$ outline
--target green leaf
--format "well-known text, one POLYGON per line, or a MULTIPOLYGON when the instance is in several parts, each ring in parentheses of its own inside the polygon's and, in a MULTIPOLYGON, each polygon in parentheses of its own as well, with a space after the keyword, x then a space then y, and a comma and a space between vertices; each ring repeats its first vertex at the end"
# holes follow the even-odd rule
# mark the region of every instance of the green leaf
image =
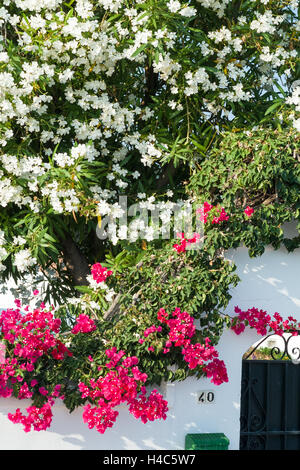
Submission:
POLYGON ((283 104, 282 100, 277 100, 279 101, 276 101, 266 110, 265 115, 266 116, 271 113, 281 105, 283 104))
POLYGON ((148 45, 147 43, 142 45, 131 55, 131 57, 135 57, 139 55, 143 50, 145 50, 148 45))
POLYGON ((86 293, 92 293, 93 291, 90 287, 86 286, 75 286, 75 289, 79 291, 79 292, 86 293))

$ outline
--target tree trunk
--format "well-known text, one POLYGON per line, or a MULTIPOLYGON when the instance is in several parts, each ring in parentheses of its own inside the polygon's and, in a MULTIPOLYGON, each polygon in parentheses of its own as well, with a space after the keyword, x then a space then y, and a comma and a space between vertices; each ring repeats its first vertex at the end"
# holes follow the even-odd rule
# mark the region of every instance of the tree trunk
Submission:
POLYGON ((73 240, 69 234, 63 239, 61 239, 61 243, 62 247, 64 261, 68 271, 73 279, 75 285, 88 285, 88 282, 86 278, 90 273, 90 268, 87 260, 79 248, 73 240))

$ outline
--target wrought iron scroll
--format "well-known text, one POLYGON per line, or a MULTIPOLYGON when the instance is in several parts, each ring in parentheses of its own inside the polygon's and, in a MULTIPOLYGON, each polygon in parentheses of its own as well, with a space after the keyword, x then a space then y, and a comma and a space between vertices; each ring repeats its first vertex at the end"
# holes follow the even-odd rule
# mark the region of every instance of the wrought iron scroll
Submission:
POLYGON ((280 338, 281 342, 282 342, 283 348, 281 348, 277 345, 270 348, 270 354, 273 360, 282 360, 286 358, 290 359, 293 363, 300 364, 300 336, 298 331, 297 335, 290 334, 288 337, 283 335, 282 336, 275 333, 271 334, 264 338, 258 343, 255 346, 244 358, 246 360, 250 358, 261 346, 265 342, 266 342, 273 336, 280 338), (290 345, 292 338, 299 338, 299 346, 294 346, 290 345))

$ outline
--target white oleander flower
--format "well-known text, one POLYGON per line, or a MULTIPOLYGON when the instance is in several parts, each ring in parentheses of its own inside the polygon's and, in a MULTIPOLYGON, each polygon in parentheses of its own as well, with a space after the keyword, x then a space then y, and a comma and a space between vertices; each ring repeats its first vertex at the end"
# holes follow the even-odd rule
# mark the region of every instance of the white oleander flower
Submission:
POLYGON ((22 273, 28 270, 28 268, 35 265, 37 261, 36 260, 32 255, 30 250, 28 249, 23 249, 16 253, 14 257, 13 263, 17 268, 22 273))

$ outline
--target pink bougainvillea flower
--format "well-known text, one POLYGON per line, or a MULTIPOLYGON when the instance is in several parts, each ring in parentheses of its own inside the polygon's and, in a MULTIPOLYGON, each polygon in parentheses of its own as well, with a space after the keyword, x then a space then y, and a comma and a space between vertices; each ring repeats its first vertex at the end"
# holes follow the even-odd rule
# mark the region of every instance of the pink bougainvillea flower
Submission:
POLYGON ((200 238, 200 234, 196 233, 194 234, 192 238, 188 239, 186 239, 183 233, 178 233, 177 236, 181 238, 181 240, 180 244, 174 244, 173 247, 177 253, 180 253, 185 252, 188 247, 192 244, 197 243, 197 242, 200 238))
POLYGON ((244 212, 247 217, 251 217, 254 211, 254 209, 249 206, 247 206, 245 210, 244 211, 244 212))
MULTIPOLYGON (((19 399, 31 398, 32 393, 24 379, 24 374, 19 371, 34 372, 36 362, 43 356, 49 355, 60 361, 64 359, 66 355, 71 356, 72 354, 64 344, 57 338, 60 328, 61 320, 54 317, 50 311, 44 311, 38 308, 30 312, 28 308, 22 309, 18 308, 3 310, 0 315, 0 329, 3 340, 8 342, 11 346, 14 357, 4 357, 4 361, 0 365, 0 397, 11 397, 13 390, 11 385, 14 385, 19 399)), ((16 422, 23 422, 27 430, 30 430, 30 423, 34 421, 35 408, 31 408, 31 414, 27 418, 20 414, 15 414, 16 422)), ((42 413, 45 411, 45 416, 49 423, 50 410, 44 406, 42 413)), ((48 393, 45 388, 41 387, 39 392, 46 396, 48 393)), ((34 378, 30 383, 30 387, 37 385, 37 381, 34 378)), ((20 300, 16 304, 21 307, 20 300)))
POLYGON ((70 331, 74 334, 83 333, 88 333, 95 330, 96 329, 96 325, 95 323, 88 315, 84 314, 80 314, 76 319, 76 323, 72 330, 70 331))
POLYGON ((205 223, 207 222, 208 216, 207 214, 210 212, 213 207, 214 206, 208 203, 209 202, 204 202, 202 207, 197 209, 196 212, 199 216, 200 220, 201 221, 205 223))
POLYGON ((182 241, 181 244, 174 244, 173 247, 177 253, 181 253, 186 251, 186 242, 184 241, 182 241))
POLYGON ((235 307, 235 311, 238 315, 232 319, 231 329, 237 334, 239 334, 245 330, 245 326, 249 325, 250 328, 256 329, 257 333, 264 336, 270 331, 274 331, 275 334, 282 336, 285 331, 289 331, 294 335, 298 335, 296 322, 293 317, 289 317, 288 320, 284 321, 281 315, 277 312, 275 312, 272 319, 270 315, 268 315, 266 311, 252 307, 246 311, 242 311, 239 307, 235 307))
POLYGON ((197 209, 196 212, 199 216, 200 221, 207 223, 208 221, 208 215, 212 210, 213 216, 211 223, 214 224, 218 224, 229 219, 229 217, 224 208, 219 209, 216 207, 212 205, 205 201, 202 207, 197 209))
POLYGON ((221 210, 218 210, 219 215, 214 217, 213 216, 212 224, 218 224, 223 221, 227 221, 229 218, 229 217, 226 212, 224 208, 222 206, 221 210))
POLYGON ((24 427, 24 431, 27 432, 31 431, 32 426, 35 431, 45 430, 50 427, 51 421, 53 416, 50 404, 46 403, 40 408, 33 406, 27 408, 27 416, 22 414, 19 408, 16 410, 15 414, 8 413, 8 419, 14 423, 21 423, 24 427))
POLYGON ((112 427, 119 413, 114 408, 123 403, 129 405, 129 411, 135 418, 143 420, 142 422, 152 421, 156 419, 166 419, 166 414, 168 410, 167 403, 157 391, 153 390, 149 396, 146 396, 146 390, 143 385, 147 379, 147 374, 141 372, 138 367, 139 360, 136 356, 126 357, 124 351, 119 351, 114 347, 105 351, 105 352, 110 361, 106 366, 109 370, 105 376, 89 380, 89 386, 81 381, 78 385, 82 398, 88 398, 97 405, 93 407, 89 404, 84 407, 83 420, 87 424, 90 429, 95 428, 99 433, 104 433, 106 429, 112 427))
MULTIPOLYGON (((218 353, 214 347, 210 343, 210 338, 205 338, 203 344, 191 342, 196 333, 196 328, 194 324, 194 318, 186 312, 177 308, 173 311, 171 317, 162 307, 157 314, 157 320, 166 325, 169 329, 168 335, 163 348, 163 354, 168 354, 172 346, 181 348, 184 359, 190 369, 201 368, 207 377, 211 377, 211 382, 217 385, 228 381, 227 371, 224 362, 218 359, 218 353)), ((154 334, 162 331, 162 327, 153 325, 144 331, 145 338, 154 334)), ((153 351, 153 346, 147 346, 148 351, 153 351)), ((143 339, 140 343, 145 342, 143 339)))
POLYGON ((113 274, 114 273, 110 270, 106 270, 108 269, 104 267, 99 263, 95 263, 91 268, 91 273, 93 277, 94 280, 98 283, 106 281, 106 280, 109 276, 113 274))
POLYGON ((28 399, 32 397, 33 393, 29 391, 28 385, 25 381, 24 384, 20 387, 18 395, 18 399, 28 399))

